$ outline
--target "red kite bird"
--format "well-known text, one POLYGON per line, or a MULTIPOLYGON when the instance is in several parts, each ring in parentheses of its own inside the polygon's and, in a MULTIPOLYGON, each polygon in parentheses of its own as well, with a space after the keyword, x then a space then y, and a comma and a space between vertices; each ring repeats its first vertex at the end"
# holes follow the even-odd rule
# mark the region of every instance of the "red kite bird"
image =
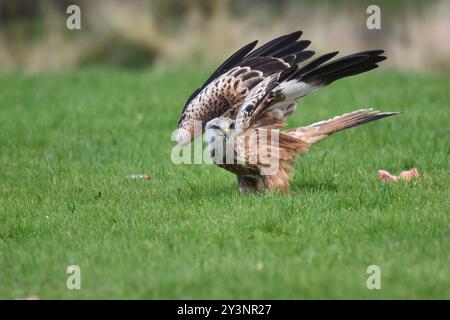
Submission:
POLYGON ((278 130, 285 125, 284 119, 293 114, 299 99, 341 78, 358 74, 377 68, 378 63, 386 59, 382 50, 365 51, 334 59, 338 52, 332 52, 318 57, 300 66, 298 64, 314 56, 314 51, 305 50, 311 42, 307 40, 299 40, 303 32, 299 31, 277 38, 254 50, 257 41, 248 44, 229 57, 188 100, 180 116, 176 138, 178 145, 186 145, 206 130, 206 142, 213 162, 223 168, 237 175, 240 192, 272 190, 287 191, 290 170, 298 156, 304 154, 311 145, 336 132, 389 116, 397 114, 396 112, 380 112, 369 109, 362 109, 303 127, 284 131, 278 130), (200 122, 202 130, 194 130, 194 126, 200 122))

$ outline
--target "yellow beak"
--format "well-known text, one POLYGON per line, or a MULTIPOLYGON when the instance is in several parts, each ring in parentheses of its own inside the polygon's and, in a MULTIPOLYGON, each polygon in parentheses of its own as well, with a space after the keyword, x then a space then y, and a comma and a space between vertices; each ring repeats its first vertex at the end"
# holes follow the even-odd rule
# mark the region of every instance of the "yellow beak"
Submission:
POLYGON ((228 134, 229 132, 229 128, 224 128, 223 130, 224 134, 228 134))

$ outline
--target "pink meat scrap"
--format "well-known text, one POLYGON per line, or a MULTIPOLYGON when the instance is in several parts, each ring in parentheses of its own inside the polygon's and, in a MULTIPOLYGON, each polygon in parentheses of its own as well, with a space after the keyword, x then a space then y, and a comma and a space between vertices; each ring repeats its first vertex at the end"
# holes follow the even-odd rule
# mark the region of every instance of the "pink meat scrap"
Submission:
POLYGON ((379 170, 378 172, 378 176, 380 181, 393 181, 404 180, 408 181, 418 177, 420 176, 418 171, 415 167, 411 169, 406 171, 403 171, 397 176, 391 174, 387 171, 383 170, 379 170))

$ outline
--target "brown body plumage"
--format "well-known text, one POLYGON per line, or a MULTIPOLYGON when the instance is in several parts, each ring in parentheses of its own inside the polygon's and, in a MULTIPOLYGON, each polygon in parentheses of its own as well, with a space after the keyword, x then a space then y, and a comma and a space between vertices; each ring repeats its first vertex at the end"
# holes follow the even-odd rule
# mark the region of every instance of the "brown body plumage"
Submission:
MULTIPOLYGON (((369 109, 362 109, 323 121, 317 122, 305 127, 296 128, 286 131, 282 131, 277 127, 281 124, 278 119, 274 118, 273 123, 262 127, 255 123, 255 127, 236 135, 232 132, 234 124, 234 120, 222 117, 210 121, 206 126, 207 134, 207 144, 213 161, 222 168, 233 173, 237 176, 239 191, 244 192, 279 191, 288 192, 289 181, 292 176, 292 168, 298 158, 307 152, 312 145, 337 132, 390 116, 397 114, 396 112, 380 112, 369 109), (217 150, 222 148, 225 144, 225 150, 219 158, 215 157, 217 150), (227 164, 226 152, 232 152, 232 161, 227 164), (227 132, 226 136, 215 131, 227 132), (220 136, 225 138, 220 140, 220 136)), ((270 122, 265 118, 265 123, 270 122)))

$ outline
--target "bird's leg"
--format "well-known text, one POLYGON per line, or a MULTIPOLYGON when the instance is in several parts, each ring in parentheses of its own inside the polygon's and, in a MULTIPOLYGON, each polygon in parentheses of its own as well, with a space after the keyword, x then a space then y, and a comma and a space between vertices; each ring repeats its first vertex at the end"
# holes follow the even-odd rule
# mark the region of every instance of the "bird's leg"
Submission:
POLYGON ((241 193, 254 192, 261 192, 266 190, 266 188, 264 180, 261 176, 238 176, 238 182, 239 190, 241 193))

